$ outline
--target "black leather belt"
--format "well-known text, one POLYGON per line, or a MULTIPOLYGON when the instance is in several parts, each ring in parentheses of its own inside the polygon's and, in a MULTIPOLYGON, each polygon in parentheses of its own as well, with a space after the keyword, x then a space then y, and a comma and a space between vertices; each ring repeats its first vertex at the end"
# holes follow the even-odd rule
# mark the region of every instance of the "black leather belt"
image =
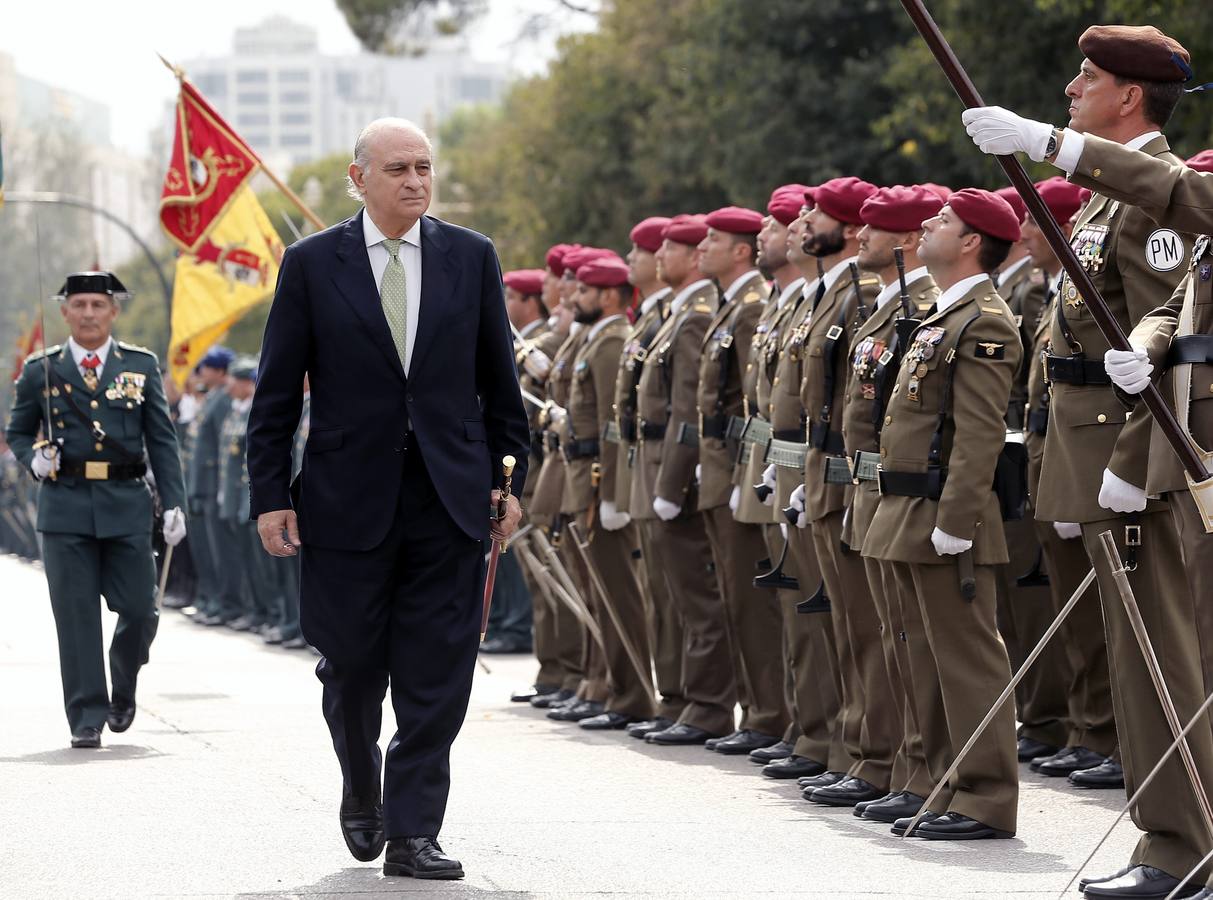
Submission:
POLYGON ((585 439, 581 440, 570 441, 564 445, 564 453, 567 460, 574 460, 582 458, 598 456, 600 451, 600 442, 596 439, 585 439))
POLYGON ((1045 408, 1030 410, 1027 423, 1027 431, 1034 434, 1043 435, 1047 433, 1049 418, 1049 410, 1045 408))
POLYGON ((619 433, 623 440, 628 443, 635 443, 637 439, 638 433, 637 424, 635 418, 631 417, 620 417, 619 422, 619 433))
POLYGON ((1200 335, 1177 336, 1173 339, 1165 360, 1165 367, 1169 368, 1184 364, 1213 364, 1213 335, 1200 335))
POLYGON ((798 443, 804 443, 806 439, 805 431, 802 427, 795 429, 788 429, 772 430, 770 437, 776 440, 798 443))
POLYGON ((63 460, 58 471, 59 475, 67 477, 82 477, 87 480, 112 481, 136 480, 144 477, 147 471, 146 464, 141 462, 128 464, 87 460, 83 461, 71 460, 63 460))
POLYGON ((1046 357, 1047 374, 1050 382, 1078 385, 1110 385, 1111 381, 1104 368, 1102 361, 1088 359, 1082 354, 1064 357, 1050 355, 1046 357))
POLYGON ((666 431, 666 425, 646 422, 642 422, 639 429, 640 437, 646 440, 659 440, 664 438, 666 431))
POLYGON ((845 442, 840 432, 830 430, 828 424, 819 422, 811 423, 809 431, 809 438, 808 442, 811 447, 821 450, 830 455, 839 456, 845 454, 845 442))
POLYGON ((918 497, 936 500, 940 498, 947 475, 947 469, 936 468, 923 473, 911 473, 880 471, 878 476, 880 493, 884 495, 918 497))
POLYGON ((728 417, 724 415, 716 415, 718 416, 703 417, 700 428, 700 436, 722 440, 725 438, 728 424, 728 417))

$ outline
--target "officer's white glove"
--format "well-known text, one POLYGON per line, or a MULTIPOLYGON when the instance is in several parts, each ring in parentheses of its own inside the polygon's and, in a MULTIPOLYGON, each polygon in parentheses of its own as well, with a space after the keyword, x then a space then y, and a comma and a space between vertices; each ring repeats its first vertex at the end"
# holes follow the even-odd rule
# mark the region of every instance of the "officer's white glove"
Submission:
POLYGON ((604 500, 600 502, 599 513, 599 520, 606 531, 615 531, 623 528, 629 524, 631 520, 629 513, 618 511, 614 502, 604 500))
POLYGON ((58 472, 61 464, 60 448, 58 444, 49 444, 36 450, 31 461, 31 470, 37 480, 42 481, 58 472))
POLYGON ((180 543, 186 537, 186 529, 185 514, 179 506, 165 511, 163 519, 163 529, 162 533, 166 544, 171 547, 180 543))
POLYGON ((1154 367, 1150 362, 1146 350, 1133 343, 1131 351, 1109 349, 1104 355, 1104 365, 1111 382, 1122 390, 1130 394, 1138 394, 1148 386, 1154 367))
POLYGON ((763 471, 762 478, 762 484, 770 489, 768 496, 762 503, 766 506, 773 506, 775 498, 776 482, 776 466, 772 463, 763 471))
POLYGON ((548 415, 549 423, 554 427, 558 427, 564 422, 567 417, 567 410, 553 403, 548 410, 548 415))
POLYGON ((801 483, 792 493, 789 499, 789 506, 798 512, 798 517, 796 522, 796 526, 802 529, 807 526, 807 521, 805 513, 805 485, 801 483))
POLYGON ((1069 540, 1081 537, 1081 525, 1078 523, 1062 522, 1056 522, 1052 524, 1057 535, 1064 540, 1069 540))
POLYGON ((666 500, 660 497, 655 497, 652 505, 655 512, 662 521, 670 521, 677 517, 681 511, 681 506, 666 500))
POLYGON ((551 359, 542 351, 535 348, 525 356, 523 363, 524 370, 535 380, 541 382, 545 380, 551 368, 551 359))
POLYGON ((1098 498, 1098 502, 1101 507, 1119 513, 1141 512, 1145 509, 1147 500, 1145 491, 1125 481, 1117 476, 1110 470, 1105 468, 1098 498))
POLYGON ((973 545, 973 541, 955 537, 936 527, 932 532, 931 541, 938 555, 954 555, 962 553, 971 549, 973 545))
POLYGON ((741 496, 741 491, 740 486, 734 486, 729 499, 729 507, 731 512, 735 514, 738 510, 741 496))
POLYGON ((1044 160, 1048 143, 1053 131, 1052 125, 1024 118, 1006 109, 997 106, 969 109, 962 114, 962 120, 970 137, 982 152, 993 155, 1008 155, 1018 152, 1024 152, 1033 160, 1039 162, 1044 160))

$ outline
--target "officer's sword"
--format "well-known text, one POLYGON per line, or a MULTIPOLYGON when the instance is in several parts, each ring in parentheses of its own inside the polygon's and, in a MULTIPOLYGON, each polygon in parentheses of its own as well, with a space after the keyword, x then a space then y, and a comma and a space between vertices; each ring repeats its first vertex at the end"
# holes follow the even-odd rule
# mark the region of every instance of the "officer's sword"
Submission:
MULTIPOLYGON (((47 339, 45 323, 45 295, 42 278, 40 224, 37 205, 35 205, 34 213, 35 223, 37 275, 39 292, 38 307, 42 346, 41 360, 44 377, 44 394, 46 437, 45 446, 51 448, 50 452, 54 452, 55 447, 51 411, 51 389, 50 366, 47 354, 47 339)), ((57 471, 51 470, 50 477, 52 481, 57 480, 57 471)))
POLYGON ((966 756, 1004 705, 1022 679, 1082 596, 1094 581, 1096 573, 1092 567, 1028 656, 957 755, 945 773, 939 780, 919 811, 902 834, 903 838, 911 835, 921 819, 930 809, 931 805, 956 772, 966 756))
POLYGON ((167 582, 172 561, 175 545, 168 545, 166 551, 159 582, 155 605, 157 610, 161 608, 165 594, 167 582))
POLYGON ((536 558, 535 562, 539 567, 538 571, 557 592, 557 597, 563 601, 586 628, 599 647, 605 651, 600 628, 585 604, 580 598, 579 593, 555 548, 541 529, 534 532, 535 540, 548 560, 554 575, 536 558))

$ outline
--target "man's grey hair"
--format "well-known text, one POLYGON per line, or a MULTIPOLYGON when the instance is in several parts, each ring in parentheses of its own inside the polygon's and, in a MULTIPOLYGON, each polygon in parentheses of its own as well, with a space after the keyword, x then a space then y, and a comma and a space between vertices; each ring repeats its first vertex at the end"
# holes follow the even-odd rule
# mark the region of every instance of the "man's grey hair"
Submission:
MULTIPOLYGON (((411 133, 422 140, 430 154, 432 163, 433 146, 429 137, 423 129, 408 119, 397 117, 385 117, 374 120, 362 129, 355 142, 352 163, 364 172, 370 161, 370 144, 379 135, 386 131, 395 130, 403 130, 411 133)), ((360 202, 364 200, 364 192, 360 190, 352 178, 347 174, 347 193, 351 198, 360 202)))

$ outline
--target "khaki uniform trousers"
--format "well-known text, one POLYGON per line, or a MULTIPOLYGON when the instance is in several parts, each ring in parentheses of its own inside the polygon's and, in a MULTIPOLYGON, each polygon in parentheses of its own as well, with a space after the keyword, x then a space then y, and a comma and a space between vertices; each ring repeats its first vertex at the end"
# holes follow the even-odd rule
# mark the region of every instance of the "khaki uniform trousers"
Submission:
MULTIPOLYGON (((605 658, 602 649, 581 624, 576 624, 582 635, 581 678, 576 688, 576 697, 584 701, 605 703, 609 696, 605 658)), ((565 543, 574 539, 567 534, 562 537, 560 552, 563 560, 591 615, 596 622, 601 621, 596 595, 591 586, 589 576, 578 551, 565 543)))
POLYGON ((682 693, 683 631, 680 615, 669 589, 665 572, 666 561, 661 557, 658 543, 654 538, 659 520, 642 520, 636 522, 641 547, 642 575, 645 587, 646 617, 656 678, 655 687, 657 694, 657 715, 676 722, 686 704, 682 693))

